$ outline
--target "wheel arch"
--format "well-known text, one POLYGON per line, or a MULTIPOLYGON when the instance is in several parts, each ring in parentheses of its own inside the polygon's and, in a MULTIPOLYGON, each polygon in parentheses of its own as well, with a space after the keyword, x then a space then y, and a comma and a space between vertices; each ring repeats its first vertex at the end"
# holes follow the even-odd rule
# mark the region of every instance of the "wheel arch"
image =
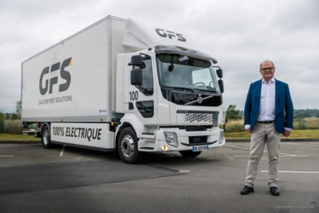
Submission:
POLYGON ((119 125, 115 133, 115 137, 114 146, 117 150, 117 141, 121 132, 124 128, 131 127, 135 133, 138 142, 139 139, 142 135, 144 129, 144 125, 140 122, 139 118, 134 114, 125 114, 125 116, 120 120, 121 124, 122 125, 119 125))
POLYGON ((48 128, 49 135, 51 138, 51 130, 50 126, 51 128, 51 123, 47 122, 46 123, 42 123, 41 128, 40 134, 42 138, 42 136, 43 128, 46 127, 48 128))
POLYGON ((138 141, 139 139, 137 136, 136 131, 133 126, 129 123, 128 122, 124 122, 118 129, 116 133, 115 142, 114 140, 115 146, 114 145, 115 149, 119 149, 118 148, 117 142, 122 131, 126 128, 131 127, 133 130, 137 138, 138 141))

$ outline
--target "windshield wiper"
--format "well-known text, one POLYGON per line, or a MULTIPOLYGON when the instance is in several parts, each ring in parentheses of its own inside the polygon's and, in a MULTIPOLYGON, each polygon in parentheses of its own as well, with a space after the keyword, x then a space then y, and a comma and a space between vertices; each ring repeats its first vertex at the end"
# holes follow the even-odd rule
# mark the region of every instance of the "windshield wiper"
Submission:
POLYGON ((179 87, 171 87, 171 88, 180 90, 193 91, 191 92, 195 93, 195 90, 191 88, 179 87))
POLYGON ((210 90, 197 88, 192 90, 195 91, 197 90, 211 93, 214 92, 212 93, 217 93, 217 91, 215 90, 210 90))

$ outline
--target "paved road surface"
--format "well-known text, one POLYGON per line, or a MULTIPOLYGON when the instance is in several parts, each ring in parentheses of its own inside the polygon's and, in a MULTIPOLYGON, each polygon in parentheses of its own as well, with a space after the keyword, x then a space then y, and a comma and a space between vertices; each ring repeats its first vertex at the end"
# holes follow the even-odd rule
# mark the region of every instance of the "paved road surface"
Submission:
POLYGON ((59 148, 48 150, 44 149, 38 144, 0 144, 0 212, 129 212, 259 212, 319 212, 319 142, 290 143, 281 144, 280 164, 280 183, 279 188, 282 196, 274 197, 270 195, 267 183, 268 176, 267 169, 267 154, 266 149, 260 164, 254 193, 244 196, 238 194, 243 187, 248 156, 249 143, 229 143, 224 147, 205 152, 195 159, 186 159, 177 154, 151 154, 146 156, 143 164, 135 165, 124 164, 115 156, 111 153, 106 153, 69 147, 59 148))

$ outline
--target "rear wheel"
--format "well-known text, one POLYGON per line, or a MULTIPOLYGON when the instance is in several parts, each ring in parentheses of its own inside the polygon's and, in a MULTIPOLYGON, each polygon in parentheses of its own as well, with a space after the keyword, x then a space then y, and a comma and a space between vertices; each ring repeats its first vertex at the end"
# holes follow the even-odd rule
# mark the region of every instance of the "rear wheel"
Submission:
POLYGON ((47 126, 44 126, 42 130, 41 136, 41 140, 43 147, 47 149, 52 148, 52 144, 50 138, 49 131, 47 126))
POLYGON ((190 150, 186 151, 179 151, 180 153, 183 157, 192 158, 199 156, 201 153, 202 152, 193 152, 190 150))
POLYGON ((120 157, 123 162, 132 164, 139 163, 141 159, 141 155, 142 155, 138 150, 137 138, 135 133, 133 129, 130 127, 125 127, 127 128, 123 129, 119 136, 117 143, 117 147, 118 151, 120 157))

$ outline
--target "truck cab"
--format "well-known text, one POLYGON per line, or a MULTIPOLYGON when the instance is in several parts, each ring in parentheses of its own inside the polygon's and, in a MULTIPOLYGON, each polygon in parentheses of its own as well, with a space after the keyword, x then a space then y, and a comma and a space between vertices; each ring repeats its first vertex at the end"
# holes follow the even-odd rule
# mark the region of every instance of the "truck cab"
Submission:
POLYGON ((160 45, 149 49, 128 54, 119 54, 117 60, 118 64, 123 64, 122 69, 117 71, 117 87, 116 91, 120 93, 117 97, 117 103, 118 111, 123 110, 123 116, 120 120, 119 132, 126 128, 132 129, 132 135, 128 134, 130 140, 125 140, 124 135, 116 140, 118 142, 117 146, 122 160, 128 161, 136 155, 138 160, 138 152, 164 152, 177 151, 186 157, 197 157, 201 152, 212 148, 219 147, 225 144, 225 140, 223 136, 223 130, 219 128, 218 124, 222 123, 223 117, 222 94, 223 90, 222 71, 219 67, 213 67, 217 60, 204 53, 194 50, 171 45, 160 45))

